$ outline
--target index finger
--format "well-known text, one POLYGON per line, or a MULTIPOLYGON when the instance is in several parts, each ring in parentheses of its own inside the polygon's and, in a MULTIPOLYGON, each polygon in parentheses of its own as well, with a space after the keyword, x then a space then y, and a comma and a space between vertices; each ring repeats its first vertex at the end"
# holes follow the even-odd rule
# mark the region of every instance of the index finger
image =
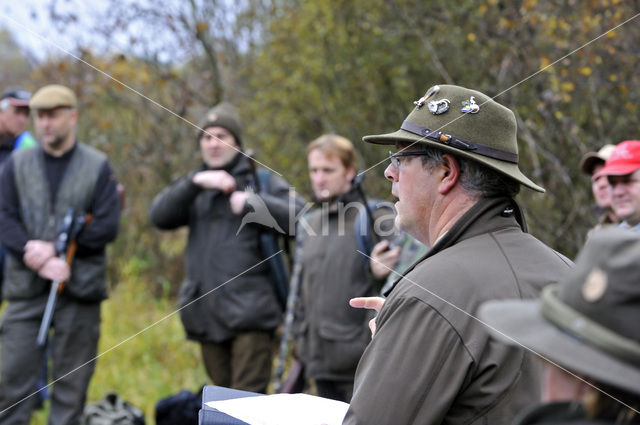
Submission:
POLYGON ((384 303, 385 299, 381 297, 358 297, 356 298, 352 298, 349 302, 350 306, 356 308, 363 308, 376 310, 378 313, 382 307, 384 303))

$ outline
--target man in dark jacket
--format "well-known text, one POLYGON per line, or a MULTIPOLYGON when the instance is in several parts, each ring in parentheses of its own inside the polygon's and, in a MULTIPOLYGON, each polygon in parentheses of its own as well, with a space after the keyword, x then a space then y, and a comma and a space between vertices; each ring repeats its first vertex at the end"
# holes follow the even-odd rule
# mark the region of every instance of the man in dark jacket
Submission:
POLYGON ((306 215, 298 226, 298 234, 302 267, 300 296, 296 320, 296 352, 304 363, 306 376, 314 379, 320 396, 348 402, 351 397, 356 366, 370 338, 367 324, 371 317, 366 311, 350 309, 348 305, 349 298, 375 295, 383 280, 376 282, 369 268, 369 260, 358 251, 357 236, 367 231, 371 225, 367 220, 359 220, 356 225, 356 219, 364 210, 364 199, 353 181, 356 174, 354 148, 350 141, 338 135, 324 135, 310 143, 307 150, 310 179, 318 208, 306 215))
MULTIPOLYGON (((25 131, 29 120, 30 111, 29 106, 29 101, 31 97, 31 93, 24 89, 16 87, 8 89, 0 95, 0 174, 3 165, 9 157, 14 149, 19 149, 36 146, 36 142, 28 131, 25 131)), ((4 266, 5 250, 0 245, 0 290, 2 286, 4 266)), ((0 303, 2 298, 0 293, 0 303)))
POLYGON ((201 167, 177 180, 155 197, 150 209, 150 219, 156 227, 167 230, 189 225, 189 233, 186 257, 187 277, 180 290, 180 315, 188 337, 199 342, 205 367, 210 377, 216 385, 257 392, 265 392, 270 378, 273 350, 274 331, 281 321, 282 312, 259 241, 261 232, 278 230, 289 234, 297 212, 302 208, 301 200, 291 197, 289 184, 274 174, 269 174, 262 191, 258 189, 259 182, 251 159, 242 153, 241 123, 238 114, 231 105, 223 103, 209 110, 200 125, 201 130, 198 139, 203 160, 201 167), (247 217, 259 217, 252 220, 247 217))
POLYGON ((29 107, 29 101, 31 97, 31 93, 24 89, 16 87, 8 89, 0 95, 0 164, 3 164, 14 149, 36 146, 36 142, 29 132, 25 131, 29 121, 30 110, 29 107))
POLYGON ((0 387, 0 424, 28 423, 38 399, 33 397, 42 368, 46 348, 36 345, 36 338, 47 301, 51 281, 66 282, 58 297, 53 316, 52 333, 49 341, 54 384, 51 393, 50 424, 78 424, 83 410, 87 389, 95 367, 95 360, 100 332, 100 304, 107 296, 105 246, 116 237, 120 211, 115 178, 106 156, 102 153, 77 141, 75 130, 78 115, 76 95, 68 88, 60 85, 49 85, 40 89, 30 100, 30 108, 35 111, 35 127, 41 146, 15 151, 5 164, 0 180, 0 240, 8 252, 3 293, 9 304, 5 312, 0 333, 1 374, 0 387), (77 251, 70 267, 53 244, 57 231, 71 207, 76 217, 91 214, 92 218, 77 235, 77 251))
POLYGON ((353 397, 344 424, 355 424, 507 424, 520 409, 538 401, 540 384, 537 371, 524 350, 504 347, 491 340, 474 316, 481 301, 502 298, 534 298, 543 287, 560 279, 570 270, 571 262, 527 233, 523 214, 514 200, 521 184, 541 192, 545 191, 523 175, 518 166, 515 116, 511 111, 480 92, 456 86, 443 85, 430 88, 395 133, 364 137, 365 142, 395 145, 399 151, 393 154, 384 175, 392 182, 392 194, 398 198, 396 225, 430 247, 429 251, 397 281, 385 300, 355 299, 351 304, 360 307, 377 307, 379 313, 375 321, 375 333, 358 366, 353 397))

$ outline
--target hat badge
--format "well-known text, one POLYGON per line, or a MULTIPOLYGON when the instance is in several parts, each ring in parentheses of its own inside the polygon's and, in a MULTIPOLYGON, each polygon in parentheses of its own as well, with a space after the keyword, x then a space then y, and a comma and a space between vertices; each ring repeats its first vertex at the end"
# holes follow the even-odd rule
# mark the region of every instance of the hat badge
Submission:
POLYGON ((466 100, 462 102, 463 107, 460 112, 473 114, 478 113, 480 108, 477 104, 474 96, 471 96, 469 100, 468 101, 466 100))
POLYGON ((597 301, 602 298, 606 290, 608 281, 606 273, 601 269, 596 267, 590 272, 585 281, 582 287, 582 294, 585 300, 589 302, 593 302, 597 301))
POLYGON ((207 119, 209 122, 213 122, 217 121, 218 117, 218 116, 215 112, 211 112, 213 113, 208 114, 207 119))
POLYGON ((437 84, 429 89, 428 90, 419 100, 412 102, 419 108, 421 108, 426 102, 429 98, 440 91, 440 88, 437 84))
POLYGON ((431 113, 435 115, 439 115, 449 110, 450 100, 448 99, 442 99, 440 100, 435 101, 430 101, 428 104, 428 108, 431 113))

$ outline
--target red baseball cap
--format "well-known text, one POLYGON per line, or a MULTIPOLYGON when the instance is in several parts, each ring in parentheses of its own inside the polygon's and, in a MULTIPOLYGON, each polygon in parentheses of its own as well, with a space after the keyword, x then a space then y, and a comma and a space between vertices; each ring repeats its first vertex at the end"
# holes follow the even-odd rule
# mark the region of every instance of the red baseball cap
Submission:
POLYGON ((634 140, 624 141, 618 144, 613 151, 610 156, 606 161, 603 169, 594 176, 594 179, 604 175, 625 175, 633 173, 640 168, 640 141, 634 140))

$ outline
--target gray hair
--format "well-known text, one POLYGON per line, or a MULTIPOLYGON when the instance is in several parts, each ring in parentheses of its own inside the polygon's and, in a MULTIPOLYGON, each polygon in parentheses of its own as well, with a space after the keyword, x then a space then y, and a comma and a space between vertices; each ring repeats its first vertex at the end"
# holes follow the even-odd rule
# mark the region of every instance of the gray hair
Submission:
POLYGON ((451 154, 457 161, 460 167, 460 182, 462 187, 470 194, 479 198, 484 198, 502 196, 514 197, 520 192, 520 183, 513 179, 505 175, 478 162, 468 159, 437 149, 424 146, 424 150, 427 154, 421 157, 423 166, 426 169, 431 170, 437 165, 444 162, 443 157, 445 153, 451 154))

